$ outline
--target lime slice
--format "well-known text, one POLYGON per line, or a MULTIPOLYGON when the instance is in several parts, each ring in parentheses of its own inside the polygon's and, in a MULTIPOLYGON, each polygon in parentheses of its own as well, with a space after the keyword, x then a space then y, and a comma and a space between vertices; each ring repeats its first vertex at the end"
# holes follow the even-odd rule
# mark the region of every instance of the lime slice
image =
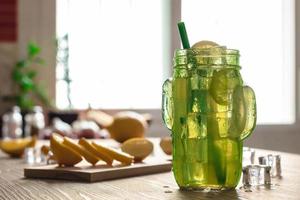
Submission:
POLYGON ((254 129, 256 125, 256 103, 255 94, 253 90, 248 86, 244 86, 243 89, 244 96, 245 102, 245 126, 241 134, 240 139, 243 140, 251 134, 254 129))
POLYGON ((232 100, 232 114, 231 123, 229 131, 229 136, 232 138, 239 138, 242 140, 249 136, 253 130, 256 124, 256 105, 255 96, 253 91, 250 87, 246 86, 242 87, 236 87, 233 93, 232 100))
POLYGON ((223 105, 227 105, 230 101, 230 95, 234 88, 242 83, 240 76, 238 71, 234 69, 221 69, 223 70, 215 71, 212 80, 210 90, 209 88, 210 93, 214 99, 217 103, 223 105))
POLYGON ((230 137, 234 138, 239 137, 242 133, 245 127, 247 114, 246 105, 244 94, 244 90, 243 87, 239 86, 235 88, 235 89, 232 96, 232 113, 231 124, 229 129, 229 133, 230 137))

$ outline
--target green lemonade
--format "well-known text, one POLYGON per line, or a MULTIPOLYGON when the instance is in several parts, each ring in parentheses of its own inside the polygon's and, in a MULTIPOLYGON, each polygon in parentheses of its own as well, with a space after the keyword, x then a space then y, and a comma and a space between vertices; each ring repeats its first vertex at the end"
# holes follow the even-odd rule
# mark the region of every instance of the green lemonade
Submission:
POLYGON ((242 167, 242 154, 243 140, 253 131, 256 121, 256 108, 254 92, 250 87, 244 85, 239 70, 238 59, 239 55, 237 50, 229 50, 223 47, 214 47, 214 48, 198 50, 179 50, 175 51, 173 77, 165 82, 163 86, 163 118, 166 125, 172 132, 173 154, 173 171, 176 181, 180 188, 185 189, 227 189, 234 188, 238 183, 240 178, 242 167))

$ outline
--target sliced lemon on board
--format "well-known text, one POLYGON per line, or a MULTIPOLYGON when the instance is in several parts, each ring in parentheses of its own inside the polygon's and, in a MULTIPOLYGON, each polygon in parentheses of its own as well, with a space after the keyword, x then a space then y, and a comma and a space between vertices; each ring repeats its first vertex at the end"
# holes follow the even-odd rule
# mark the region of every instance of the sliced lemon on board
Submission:
POLYGON ((55 133, 53 133, 50 139, 50 148, 54 155, 55 159, 59 165, 69 166, 73 166, 80 162, 82 159, 81 155, 72 149, 68 146, 64 144, 63 143, 63 138, 59 135, 55 133))
POLYGON ((100 158, 88 151, 83 147, 71 139, 66 137, 64 137, 63 144, 64 144, 70 148, 75 151, 79 154, 84 157, 86 161, 87 161, 93 165, 95 165, 100 159, 100 158))
POLYGON ((113 159, 112 157, 105 152, 99 151, 87 140, 84 138, 82 138, 79 140, 79 144, 86 149, 86 150, 100 158, 108 164, 108 165, 112 165, 113 159))
POLYGON ((25 148, 30 147, 34 147, 36 143, 36 137, 28 137, 28 138, 10 139, 5 139, 0 141, 0 149, 4 152, 8 154, 13 157, 20 157, 23 155, 25 148))
POLYGON ((132 163, 134 158, 134 157, 130 155, 123 152, 120 152, 114 149, 106 147, 100 144, 93 142, 92 141, 92 145, 100 152, 103 152, 107 154, 113 158, 114 159, 124 164, 128 165, 132 163))

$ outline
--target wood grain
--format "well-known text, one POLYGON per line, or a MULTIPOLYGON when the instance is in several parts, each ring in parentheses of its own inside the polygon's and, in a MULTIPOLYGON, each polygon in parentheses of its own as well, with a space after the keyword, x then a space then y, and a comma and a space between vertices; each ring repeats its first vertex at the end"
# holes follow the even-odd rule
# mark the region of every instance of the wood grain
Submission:
POLYGON ((26 200, 63 200, 65 199, 70 200, 85 199, 83 200, 96 199, 126 199, 130 200, 155 199, 159 200, 162 199, 199 199, 208 200, 215 199, 232 200, 237 199, 246 200, 250 199, 277 200, 287 199, 300 200, 300 155, 262 150, 257 150, 258 155, 264 155, 270 153, 280 154, 282 157, 282 171, 283 178, 273 180, 274 184, 271 189, 265 188, 253 189, 251 193, 239 188, 238 186, 236 190, 229 191, 205 193, 203 192, 189 192, 179 190, 171 172, 149 175, 106 181, 95 183, 88 183, 54 180, 30 179, 25 179, 23 175, 23 169, 26 165, 22 160, 9 158, 0 152, 0 199, 7 200, 23 199, 26 200))

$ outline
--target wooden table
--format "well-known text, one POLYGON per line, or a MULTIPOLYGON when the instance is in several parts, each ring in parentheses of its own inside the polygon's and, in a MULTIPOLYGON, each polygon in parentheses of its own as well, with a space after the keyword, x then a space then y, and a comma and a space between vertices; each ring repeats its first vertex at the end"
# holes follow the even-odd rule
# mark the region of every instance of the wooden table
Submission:
POLYGON ((171 172, 163 173, 159 174, 142 176, 95 183, 84 183, 67 181, 51 180, 24 179, 23 169, 26 165, 22 159, 12 159, 0 152, 0 199, 6 200, 27 199, 34 200, 51 199, 56 200, 69 199, 67 200, 80 199, 88 200, 93 199, 126 199, 130 200, 155 199, 168 199, 172 200, 181 199, 231 199, 262 199, 266 200, 270 199, 275 200, 300 199, 300 155, 278 152, 274 152, 263 150, 257 150, 256 153, 261 154, 274 153, 282 155, 282 164, 283 178, 275 181, 271 189, 254 189, 251 193, 239 188, 238 186, 236 190, 228 191, 204 193, 206 192, 189 192, 179 190, 176 184, 173 176, 171 172))

